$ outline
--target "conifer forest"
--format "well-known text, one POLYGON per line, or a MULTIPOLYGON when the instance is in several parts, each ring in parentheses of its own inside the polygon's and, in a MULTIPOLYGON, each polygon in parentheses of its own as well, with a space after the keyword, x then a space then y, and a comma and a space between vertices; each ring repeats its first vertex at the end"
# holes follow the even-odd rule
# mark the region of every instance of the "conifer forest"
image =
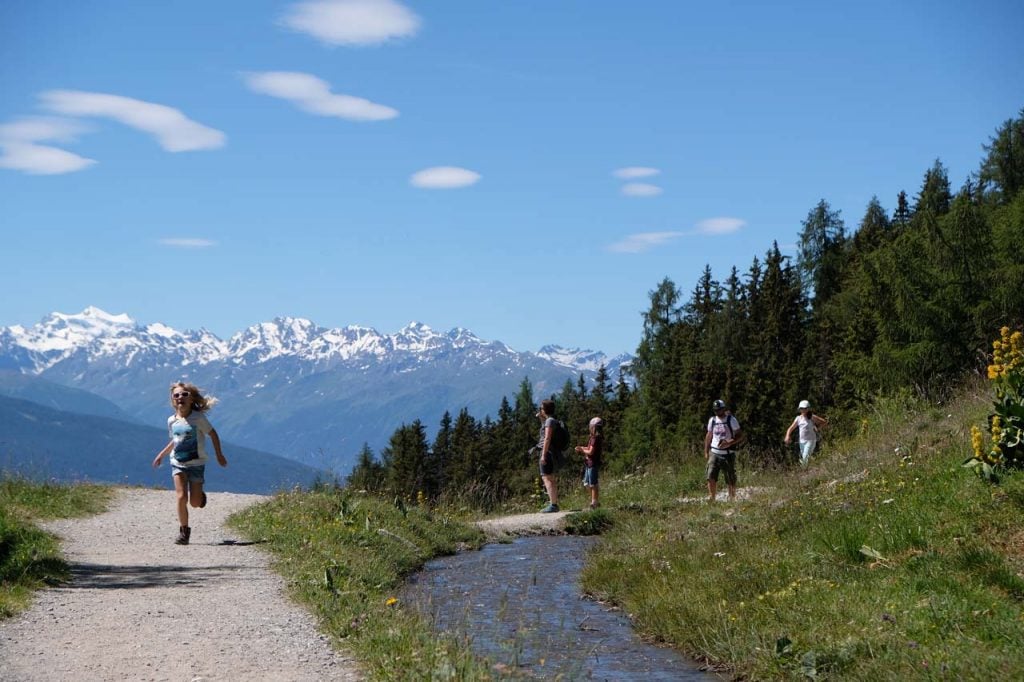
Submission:
MULTIPOLYGON (((878 398, 913 395, 940 402, 971 372, 984 372, 991 338, 1001 326, 1019 330, 1024 324, 1024 108, 981 143, 981 164, 967 179, 950 178, 940 159, 924 170, 916 185, 891 197, 867 197, 861 217, 842 216, 824 197, 799 220, 795 258, 784 255, 777 244, 768 245, 762 257, 719 274, 706 267, 695 281, 679 284, 668 277, 653 283, 630 375, 609 376, 602 368, 594 382, 568 382, 553 398, 576 443, 586 444, 588 419, 598 414, 606 420, 605 467, 620 474, 655 460, 698 461, 711 402, 723 397, 748 435, 747 456, 765 466, 787 466, 793 455, 783 448, 782 437, 799 401, 806 398, 841 430, 856 429, 856 415, 878 398)), ((537 441, 540 423, 535 416, 540 397, 525 377, 516 396, 501 398, 495 418, 446 413, 431 440, 420 420, 399 427, 379 454, 364 446, 348 485, 406 498, 457 499, 485 508, 510 497, 528 493, 537 486, 536 460, 528 451, 537 441)), ((570 452, 565 463, 569 471, 581 468, 570 452)))

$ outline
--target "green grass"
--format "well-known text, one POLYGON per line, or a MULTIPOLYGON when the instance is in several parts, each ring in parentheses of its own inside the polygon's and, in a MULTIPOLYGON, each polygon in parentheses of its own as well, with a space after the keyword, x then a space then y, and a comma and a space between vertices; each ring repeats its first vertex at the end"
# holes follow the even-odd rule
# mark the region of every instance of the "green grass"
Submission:
POLYGON ((959 466, 970 450, 969 424, 983 422, 987 402, 978 396, 950 406, 901 405, 899 411, 880 409, 862 425, 861 435, 846 444, 828 446, 808 469, 768 474, 740 471, 740 486, 757 485, 767 489, 749 502, 709 504, 678 502, 680 496, 702 496, 701 463, 653 468, 644 475, 609 483, 601 494, 616 520, 588 561, 583 578, 587 592, 623 606, 644 634, 743 677, 758 679, 1012 679, 1024 676, 1024 534, 1020 522, 1024 508, 1024 475, 1010 476, 993 488, 959 466))
POLYGON ((23 610, 30 601, 32 592, 46 585, 58 584, 68 577, 68 567, 61 557, 57 539, 34 525, 35 521, 58 518, 76 517, 97 513, 103 510, 109 497, 109 489, 93 485, 60 485, 30 482, 17 478, 0 477, 0 618, 7 618, 23 610))
POLYGON ((292 597, 306 606, 318 617, 322 630, 355 655, 374 679, 431 680, 487 679, 492 676, 486 663, 474 657, 465 642, 435 633, 428 622, 403 607, 396 596, 405 578, 432 557, 454 553, 460 545, 477 548, 483 541, 482 533, 441 513, 418 507, 404 507, 376 497, 324 486, 309 492, 280 493, 269 501, 232 516, 229 523, 251 539, 267 542, 265 546, 275 557, 275 568, 286 578, 292 597))

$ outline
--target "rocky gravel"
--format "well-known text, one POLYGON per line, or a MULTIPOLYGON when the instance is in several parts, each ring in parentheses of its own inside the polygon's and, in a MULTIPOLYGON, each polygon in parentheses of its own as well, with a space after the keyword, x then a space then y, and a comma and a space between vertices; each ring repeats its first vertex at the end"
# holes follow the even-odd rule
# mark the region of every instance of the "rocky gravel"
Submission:
POLYGON ((46 529, 60 536, 74 576, 68 584, 40 592, 29 611, 0 623, 0 676, 5 682, 69 680, 184 680, 194 682, 209 680, 357 680, 363 677, 353 659, 332 647, 328 638, 318 632, 313 616, 286 598, 283 580, 269 569, 270 556, 237 536, 223 525, 228 515, 264 498, 254 495, 211 493, 206 509, 191 509, 192 543, 186 547, 173 544, 177 529, 174 494, 168 490, 119 489, 109 512, 84 519, 64 520, 43 524, 46 529))

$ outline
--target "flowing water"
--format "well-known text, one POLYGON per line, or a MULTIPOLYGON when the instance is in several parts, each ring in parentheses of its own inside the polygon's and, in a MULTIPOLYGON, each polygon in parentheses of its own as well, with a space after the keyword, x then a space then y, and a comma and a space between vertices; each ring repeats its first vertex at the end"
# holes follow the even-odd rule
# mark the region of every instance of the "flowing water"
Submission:
POLYGON ((500 668, 531 678, 574 680, 708 680, 714 677, 698 670, 696 664, 674 651, 643 642, 633 632, 626 615, 583 597, 578 577, 591 539, 571 536, 540 536, 519 539, 509 544, 491 544, 476 552, 466 552, 432 561, 410 580, 402 595, 402 599, 433 619, 436 630, 457 633, 466 639, 475 652, 498 664, 500 668))

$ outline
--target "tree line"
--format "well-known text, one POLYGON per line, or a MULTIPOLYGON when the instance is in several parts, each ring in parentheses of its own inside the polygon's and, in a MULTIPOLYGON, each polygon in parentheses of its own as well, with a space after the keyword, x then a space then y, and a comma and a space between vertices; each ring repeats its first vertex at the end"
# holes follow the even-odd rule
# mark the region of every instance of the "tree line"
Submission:
MULTIPOLYGON (((706 266, 687 296, 667 277, 650 292, 640 340, 630 372, 613 385, 603 368, 589 388, 582 376, 554 396, 561 416, 573 433, 585 434, 587 418, 597 413, 605 417, 608 461, 613 470, 626 470, 661 457, 679 457, 698 449, 711 400, 722 397, 740 418, 753 453, 773 464, 787 462, 780 440, 800 399, 808 398, 817 410, 848 415, 879 397, 911 393, 939 400, 968 372, 985 367, 989 339, 999 327, 1021 328, 1024 318, 1024 111, 1001 124, 986 145, 980 166, 955 190, 940 159, 927 169, 913 199, 901 190, 890 213, 874 196, 852 230, 824 198, 811 208, 801 223, 796 259, 783 255, 776 243, 742 272, 735 266, 722 281, 706 266)), ((433 498, 457 492, 481 505, 527 492, 535 485, 535 461, 526 452, 537 440, 536 398, 527 379, 511 403, 503 398, 496 420, 476 420, 465 409, 454 418, 446 413, 431 444, 420 421, 398 428, 378 460, 366 446, 348 481, 358 487, 405 495, 414 490, 433 498)))

